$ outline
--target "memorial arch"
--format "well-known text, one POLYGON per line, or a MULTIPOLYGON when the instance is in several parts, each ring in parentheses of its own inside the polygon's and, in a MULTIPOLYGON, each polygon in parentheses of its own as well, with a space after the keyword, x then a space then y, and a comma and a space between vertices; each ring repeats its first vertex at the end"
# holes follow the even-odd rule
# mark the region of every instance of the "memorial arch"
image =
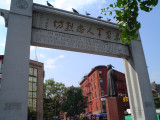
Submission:
POLYGON ((121 31, 119 31, 117 24, 107 22, 99 20, 89 17, 73 13, 59 9, 44 6, 37 4, 33 4, 33 0, 11 0, 11 7, 10 11, 0 9, 1 15, 5 18, 6 26, 8 27, 6 43, 3 73, 2 86, 0 93, 0 119, 7 120, 27 120, 27 111, 28 79, 29 59, 30 49, 30 45, 53 48, 74 51, 82 52, 101 55, 108 56, 123 58, 125 71, 128 92, 130 100, 130 105, 132 112, 132 120, 156 120, 156 116, 153 98, 152 95, 149 78, 144 55, 140 37, 140 35, 137 40, 131 42, 129 46, 122 44, 119 39, 121 31))

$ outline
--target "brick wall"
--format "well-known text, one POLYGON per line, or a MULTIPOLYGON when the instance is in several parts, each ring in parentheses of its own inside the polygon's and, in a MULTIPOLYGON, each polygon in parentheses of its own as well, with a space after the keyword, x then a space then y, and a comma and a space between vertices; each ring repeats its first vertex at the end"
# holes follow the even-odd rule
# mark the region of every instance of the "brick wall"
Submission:
MULTIPOLYGON (((91 70, 88 74, 89 75, 84 76, 84 78, 81 82, 80 85, 83 91, 83 94, 86 96, 88 96, 88 107, 86 109, 86 114, 95 114, 107 112, 106 111, 105 101, 103 104, 102 101, 103 99, 104 101, 106 97, 107 99, 107 74, 108 70, 107 70, 106 66, 97 66, 91 70)), ((127 91, 126 85, 125 76, 124 74, 120 72, 115 70, 115 73, 117 77, 117 84, 116 82, 117 88, 117 92, 119 96, 128 96, 127 91)), ((125 109, 129 107, 129 103, 127 102, 128 103, 124 103, 125 109)))

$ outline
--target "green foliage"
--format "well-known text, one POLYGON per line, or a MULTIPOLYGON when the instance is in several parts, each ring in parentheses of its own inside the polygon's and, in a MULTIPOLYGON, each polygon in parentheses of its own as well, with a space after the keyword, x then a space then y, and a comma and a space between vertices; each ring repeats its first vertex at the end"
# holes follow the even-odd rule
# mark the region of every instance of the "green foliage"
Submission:
POLYGON ((101 13, 104 13, 104 16, 108 11, 109 13, 109 15, 112 15, 112 11, 114 11, 116 15, 112 18, 117 19, 115 20, 119 22, 119 29, 122 30, 122 33, 120 38, 122 43, 126 44, 130 44, 130 40, 136 40, 138 37, 137 31, 139 30, 141 26, 140 22, 137 21, 138 14, 139 8, 144 11, 149 12, 153 9, 151 8, 155 6, 158 4, 158 0, 117 0, 117 2, 113 4, 110 4, 109 7, 102 9, 101 8, 101 13), (110 9, 109 8, 113 10, 107 11, 110 9))
POLYGON ((154 101, 155 105, 156 108, 160 108, 160 97, 159 99, 157 94, 153 94, 154 101))
POLYGON ((70 87, 72 88, 68 89, 64 97, 64 102, 63 100, 62 105, 61 107, 62 111, 67 112, 67 116, 70 117, 74 117, 72 118, 76 119, 78 114, 79 116, 80 114, 85 112, 85 108, 87 107, 87 97, 83 96, 82 91, 82 89, 80 88, 70 87))
POLYGON ((48 98, 56 98, 54 99, 59 100, 59 97, 60 99, 63 95, 66 89, 65 85, 62 83, 55 82, 54 79, 48 79, 50 80, 46 80, 46 82, 44 84, 44 88, 45 96, 48 98))
POLYGON ((66 88, 64 84, 62 83, 55 82, 53 79, 48 79, 50 80, 46 80, 44 84, 44 103, 43 101, 44 105, 44 116, 46 120, 52 120, 54 115, 55 115, 55 106, 56 108, 56 114, 58 117, 61 111, 60 108, 61 104, 61 100, 66 90, 66 88))

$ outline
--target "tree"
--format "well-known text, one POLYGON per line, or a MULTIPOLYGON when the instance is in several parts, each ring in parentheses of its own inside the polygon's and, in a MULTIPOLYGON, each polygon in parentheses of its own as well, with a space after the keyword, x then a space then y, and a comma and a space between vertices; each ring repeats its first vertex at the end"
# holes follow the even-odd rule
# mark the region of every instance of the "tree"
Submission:
POLYGON ((122 43, 126 44, 130 44, 130 40, 136 40, 138 36, 137 32, 140 28, 141 26, 140 22, 137 21, 138 14, 139 8, 144 11, 149 12, 153 9, 152 8, 158 4, 158 0, 117 0, 117 2, 113 4, 111 4, 106 8, 101 9, 101 15, 103 12, 105 16, 107 12, 111 15, 112 15, 112 12, 115 12, 116 15, 113 18, 117 20, 119 23, 119 29, 122 30, 122 33, 120 38, 122 43), (109 10, 110 9, 112 10, 109 10))
POLYGON ((82 91, 82 89, 78 87, 70 87, 67 91, 63 99, 63 101, 61 107, 62 111, 67 112, 67 117, 73 117, 74 119, 75 120, 77 119, 78 115, 82 114, 80 113, 85 113, 85 109, 87 106, 87 97, 83 96, 82 91))
POLYGON ((60 113, 60 104, 61 106, 60 102, 62 101, 60 101, 66 90, 66 88, 64 84, 62 83, 55 82, 54 79, 48 79, 50 80, 46 80, 44 84, 44 97, 45 95, 44 100, 44 116, 46 120, 52 120, 53 118, 54 115, 55 117, 55 112, 57 117, 60 113))
POLYGON ((156 108, 160 108, 160 98, 159 98, 157 93, 153 94, 153 95, 155 107, 156 108))

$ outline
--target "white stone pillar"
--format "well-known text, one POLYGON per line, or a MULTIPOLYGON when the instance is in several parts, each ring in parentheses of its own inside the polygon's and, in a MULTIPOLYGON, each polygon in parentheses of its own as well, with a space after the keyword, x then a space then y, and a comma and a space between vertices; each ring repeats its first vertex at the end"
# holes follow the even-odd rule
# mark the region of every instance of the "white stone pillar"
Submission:
POLYGON ((156 115, 154 103, 152 94, 151 89, 149 77, 147 69, 146 63, 142 46, 140 39, 139 37, 139 40, 131 41, 131 43, 129 47, 130 53, 130 58, 122 60, 124 61, 124 64, 125 72, 127 87, 128 91, 129 99, 132 115, 132 120, 157 120, 156 115))
POLYGON ((8 28, 7 35, 5 52, 3 70, 3 78, 1 83, 0 98, 0 120, 27 120, 28 110, 28 84, 29 62, 30 44, 31 40, 32 20, 32 12, 33 0, 11 0, 11 7, 9 15, 8 28))

